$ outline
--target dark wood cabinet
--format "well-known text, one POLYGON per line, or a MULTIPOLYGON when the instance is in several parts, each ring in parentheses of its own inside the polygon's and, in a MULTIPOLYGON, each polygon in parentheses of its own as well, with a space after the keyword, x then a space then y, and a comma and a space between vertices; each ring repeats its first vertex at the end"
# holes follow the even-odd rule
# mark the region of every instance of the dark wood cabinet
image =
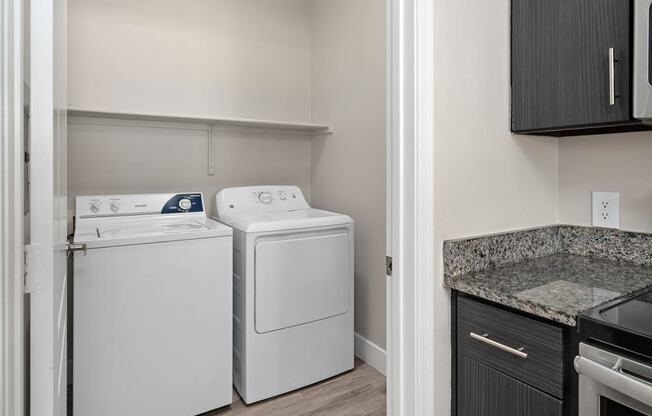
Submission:
POLYGON ((458 370, 459 383, 458 388, 458 416, 563 416, 563 402, 475 360, 462 355, 459 359, 458 370))
POLYGON ((559 327, 534 320, 500 308, 484 304, 461 296, 458 300, 457 348, 460 354, 488 363, 495 369, 520 380, 533 387, 560 398, 563 396, 563 377, 565 369, 563 355, 563 332, 559 327), (489 343, 478 340, 477 335, 486 335, 486 340, 521 351, 528 355, 524 358, 507 352, 489 343))
POLYGON ((577 352, 578 341, 575 328, 559 324, 493 303, 454 292, 452 306, 453 323, 452 336, 453 357, 452 368, 453 391, 452 400, 453 416, 577 416, 577 376, 571 363, 577 352))
POLYGON ((512 131, 522 133, 548 133, 552 135, 583 134, 585 130, 592 132, 624 131, 649 128, 632 117, 632 0, 512 0, 511 61, 512 131))

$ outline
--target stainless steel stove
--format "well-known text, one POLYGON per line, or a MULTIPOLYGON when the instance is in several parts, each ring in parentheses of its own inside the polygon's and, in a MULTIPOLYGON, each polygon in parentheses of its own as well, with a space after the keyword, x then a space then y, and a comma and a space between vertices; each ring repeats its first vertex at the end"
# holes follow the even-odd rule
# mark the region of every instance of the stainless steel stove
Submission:
POLYGON ((579 353, 575 360, 575 367, 579 375, 579 416, 652 416, 652 290, 641 294, 606 304, 580 316, 578 322, 580 336, 584 341, 580 344, 579 353))

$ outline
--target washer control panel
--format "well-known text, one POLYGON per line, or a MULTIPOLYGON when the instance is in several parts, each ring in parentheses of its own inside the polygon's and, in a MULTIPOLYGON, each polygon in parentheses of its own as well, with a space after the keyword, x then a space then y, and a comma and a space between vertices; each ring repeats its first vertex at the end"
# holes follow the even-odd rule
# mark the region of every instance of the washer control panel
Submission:
POLYGON ((203 195, 198 192, 193 193, 169 194, 146 194, 124 195, 78 196, 76 200, 76 215, 77 219, 105 217, 144 215, 162 215, 175 214, 204 213, 203 195))
POLYGON ((226 188, 216 194, 216 205, 218 216, 228 215, 230 213, 241 212, 285 211, 309 208, 307 203, 300 188, 296 186, 255 186, 251 187, 226 188))
POLYGON ((174 214, 192 212, 204 212, 202 193, 191 193, 189 194, 179 194, 175 195, 168 200, 161 211, 161 214, 174 214))

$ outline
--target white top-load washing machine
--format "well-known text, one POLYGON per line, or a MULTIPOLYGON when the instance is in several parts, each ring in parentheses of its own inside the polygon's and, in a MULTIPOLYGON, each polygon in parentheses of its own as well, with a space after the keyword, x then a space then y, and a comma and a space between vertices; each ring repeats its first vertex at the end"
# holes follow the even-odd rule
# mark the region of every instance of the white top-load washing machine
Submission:
POLYGON ((232 399, 232 311, 232 229, 206 217, 201 193, 83 196, 76 197, 76 224, 74 244, 86 244, 86 252, 76 252, 74 258, 73 411, 78 416, 113 416, 120 415, 161 416, 196 415, 231 403, 232 399))
POLYGON ((259 186, 224 189, 216 195, 217 219, 234 228, 233 265, 234 304, 233 323, 233 355, 234 385, 246 403, 251 403, 299 388, 352 369, 354 364, 353 312, 354 228, 352 219, 348 216, 310 208, 298 186, 259 186))

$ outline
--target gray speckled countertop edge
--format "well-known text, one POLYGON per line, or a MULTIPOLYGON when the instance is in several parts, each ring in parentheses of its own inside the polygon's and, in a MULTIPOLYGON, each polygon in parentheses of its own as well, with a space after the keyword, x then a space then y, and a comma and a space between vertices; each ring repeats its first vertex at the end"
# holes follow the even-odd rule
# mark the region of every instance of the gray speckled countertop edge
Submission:
POLYGON ((499 294, 495 292, 488 291, 466 284, 452 280, 446 287, 470 295, 524 312, 569 326, 576 326, 576 321, 577 317, 572 314, 548 308, 542 305, 520 299, 512 295, 499 294))
MULTIPOLYGON (((468 276, 477 271, 490 270, 503 266, 521 264, 527 265, 529 260, 562 253, 631 264, 631 267, 652 265, 652 234, 560 224, 461 239, 444 241, 444 273, 443 286, 452 289, 521 311, 570 326, 575 326, 577 317, 583 310, 578 307, 571 307, 572 311, 566 311, 549 307, 542 303, 538 303, 519 298, 514 295, 498 289, 492 290, 468 282, 468 276)), ((630 291, 625 291, 615 298, 607 300, 601 304, 643 290, 638 287, 630 291)), ((597 303, 593 307, 601 305, 597 303)))

